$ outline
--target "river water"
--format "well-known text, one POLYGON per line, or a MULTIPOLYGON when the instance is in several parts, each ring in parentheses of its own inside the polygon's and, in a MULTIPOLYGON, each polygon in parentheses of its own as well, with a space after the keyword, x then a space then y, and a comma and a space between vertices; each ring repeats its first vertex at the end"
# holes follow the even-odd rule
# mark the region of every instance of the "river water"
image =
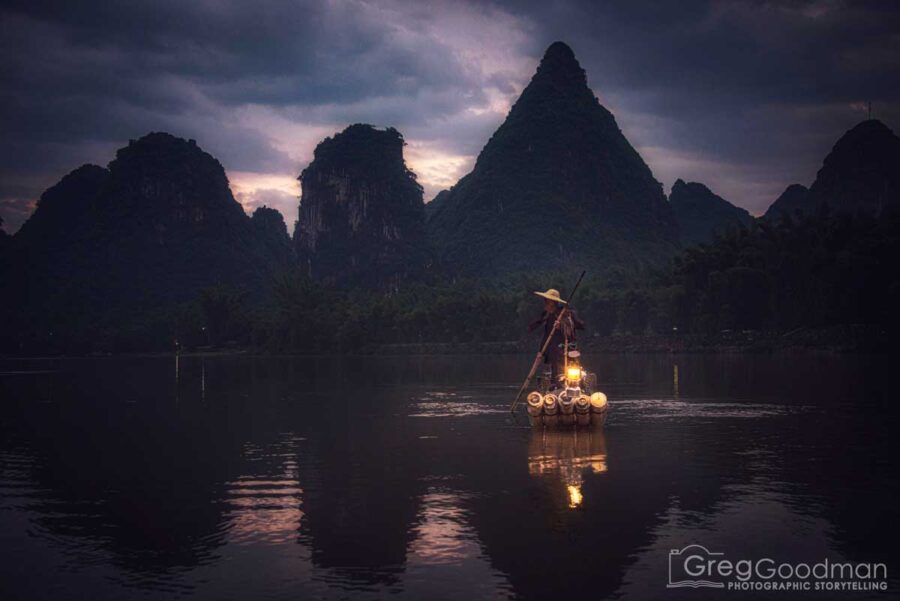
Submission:
POLYGON ((343 358, 215 356, 8 360, 0 362, 0 599, 144 599, 193 597, 205 599, 515 599, 824 598, 880 599, 897 594, 900 563, 895 545, 900 475, 893 443, 897 411, 891 358, 822 355, 600 356, 585 358, 610 400, 610 416, 603 430, 557 432, 534 430, 506 410, 531 359, 522 356, 343 358), (829 561, 886 564, 888 590, 777 592, 669 588, 671 552, 693 544, 732 560, 771 558, 774 565, 829 561))

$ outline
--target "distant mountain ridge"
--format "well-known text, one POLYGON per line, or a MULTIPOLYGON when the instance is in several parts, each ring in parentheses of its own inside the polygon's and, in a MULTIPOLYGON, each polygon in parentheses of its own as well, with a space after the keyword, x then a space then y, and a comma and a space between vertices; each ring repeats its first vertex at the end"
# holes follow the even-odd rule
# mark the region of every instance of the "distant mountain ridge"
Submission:
POLYGON ((832 209, 861 210, 878 214, 895 209, 900 205, 900 138, 881 121, 871 119, 860 123, 844 134, 826 157, 816 179, 809 189, 809 198, 813 205, 829 204, 832 209))
MULTIPOLYGON (((153 132, 119 150, 107 169, 87 164, 69 174, 42 195, 33 214, 14 236, 18 305, 30 315, 26 330, 32 336, 50 335, 52 327, 59 335, 66 330, 67 316, 80 315, 81 328, 110 324, 126 328, 141 316, 194 298, 201 288, 220 285, 240 289, 258 298, 266 293, 274 276, 294 264, 292 250, 285 240, 273 240, 273 230, 285 228, 279 212, 264 213, 267 226, 258 229, 232 195, 222 164, 191 141, 153 132)), ((78 336, 96 336, 85 330, 78 336)))
POLYGON ((746 210, 732 204, 714 193, 705 185, 695 182, 686 183, 679 178, 673 185, 669 198, 679 229, 680 239, 683 245, 689 245, 711 242, 716 233, 723 233, 731 228, 748 226, 755 220, 746 210))
POLYGON ((263 205, 255 209, 251 216, 251 224, 260 242, 266 246, 269 253, 278 259, 280 265, 292 265, 296 259, 291 238, 288 233, 284 218, 278 210, 263 205))
POLYGON ((484 276, 520 271, 553 270, 586 264, 601 271, 610 267, 664 261, 677 249, 677 225, 661 188, 644 161, 624 137, 611 113, 602 107, 587 84, 586 76, 568 45, 556 41, 547 50, 535 74, 507 116, 480 153, 473 170, 448 191, 429 212, 428 229, 439 259, 453 271, 484 276))
POLYGON ((804 212, 807 208, 809 189, 803 185, 797 184, 790 184, 784 191, 769 207, 763 216, 764 218, 769 219, 775 218, 786 214, 793 215, 796 211, 804 212))
POLYGON ((830 210, 841 212, 861 212, 879 214, 900 210, 900 138, 880 120, 870 119, 858 124, 842 135, 825 158, 815 180, 808 190, 798 185, 789 186, 785 191, 768 209, 765 216, 772 217, 786 213, 809 213, 827 204, 830 210))

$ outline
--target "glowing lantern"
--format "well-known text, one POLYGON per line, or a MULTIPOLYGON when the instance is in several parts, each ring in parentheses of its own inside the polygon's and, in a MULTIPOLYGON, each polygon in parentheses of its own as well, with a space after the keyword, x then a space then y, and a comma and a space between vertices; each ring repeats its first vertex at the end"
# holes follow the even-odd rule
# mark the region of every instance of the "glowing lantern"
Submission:
POLYGON ((576 508, 580 506, 583 501, 583 497, 581 491, 580 485, 568 485, 567 487, 569 498, 569 508, 576 508))
POLYGON ((580 366, 576 365, 570 365, 566 371, 566 382, 567 386, 571 387, 575 387, 579 385, 583 376, 583 372, 580 366))

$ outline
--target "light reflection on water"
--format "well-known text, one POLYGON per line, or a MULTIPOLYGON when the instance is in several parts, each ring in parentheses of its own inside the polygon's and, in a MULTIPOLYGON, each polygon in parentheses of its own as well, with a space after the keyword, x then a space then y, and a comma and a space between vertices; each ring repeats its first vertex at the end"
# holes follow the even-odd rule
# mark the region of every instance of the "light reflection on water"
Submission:
POLYGON ((748 401, 744 402, 719 402, 700 399, 689 400, 659 399, 625 399, 616 401, 617 410, 633 412, 645 419, 684 419, 737 418, 756 419, 776 416, 798 411, 811 410, 811 407, 794 407, 748 401))
POLYGON ((411 407, 410 417, 427 417, 431 418, 462 417, 475 416, 487 414, 506 414, 507 410, 495 404, 488 404, 481 400, 476 399, 471 395, 452 392, 426 392, 423 397, 415 400, 411 407))
POLYGON ((583 506, 584 499, 582 488, 585 473, 602 474, 608 470, 605 436, 602 429, 574 429, 555 430, 534 428, 530 434, 528 465, 529 474, 537 478, 543 477, 558 480, 567 492, 569 500, 568 507, 573 510, 583 506))
POLYGON ((788 362, 775 357, 604 357, 592 359, 612 408, 605 430, 533 431, 524 419, 511 420, 507 409, 528 361, 515 357, 361 359, 214 357, 78 359, 15 364, 16 377, 0 377, 0 558, 3 598, 145 598, 187 595, 203 598, 494 598, 549 599, 567 596, 671 598, 665 584, 668 551, 693 542, 735 553, 857 561, 889 559, 893 540, 886 525, 900 517, 892 500, 900 491, 890 449, 894 405, 884 368, 870 359, 799 357, 788 362))
POLYGON ((226 483, 224 500, 229 509, 226 515, 230 522, 228 533, 229 541, 233 544, 264 544, 274 545, 294 543, 303 513, 300 508, 303 491, 298 481, 296 455, 298 451, 297 443, 303 440, 295 437, 289 437, 280 444, 267 448, 260 448, 249 444, 244 447, 243 457, 247 462, 259 461, 280 460, 280 473, 267 477, 245 475, 226 483))

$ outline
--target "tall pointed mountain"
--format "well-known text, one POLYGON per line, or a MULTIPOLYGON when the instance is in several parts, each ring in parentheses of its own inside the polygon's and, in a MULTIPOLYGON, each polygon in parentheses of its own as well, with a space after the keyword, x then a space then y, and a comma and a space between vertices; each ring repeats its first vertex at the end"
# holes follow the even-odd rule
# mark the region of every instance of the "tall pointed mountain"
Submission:
POLYGON ((70 336, 92 341, 102 337, 100 332, 135 328, 150 315, 160 315, 177 304, 195 298, 201 288, 223 284, 261 297, 275 273, 291 266, 291 253, 276 252, 232 195, 224 169, 218 161, 191 141, 160 133, 152 133, 119 150, 107 169, 89 164, 76 169, 42 195, 33 214, 13 237, 17 261, 18 303, 23 313, 23 337, 70 336))
POLYGON ((677 247, 677 226, 661 186, 643 160, 622 134, 612 114, 600 104, 587 84, 586 76, 569 46, 556 41, 547 50, 533 78, 498 129, 480 153, 473 171, 460 180, 431 212, 427 227, 445 266, 472 274, 502 274, 510 271, 545 270, 582 265, 596 270, 664 259, 677 247))
POLYGON ((366 124, 355 124, 320 143, 315 150, 314 159, 300 176, 302 192, 294 238, 299 260, 310 276, 328 283, 341 285, 390 286, 421 270, 426 261, 425 216, 422 188, 404 162, 403 153, 404 139, 393 127, 382 131, 366 124))
POLYGON ((678 224, 680 239, 683 245, 691 245, 711 242, 717 233, 721 234, 730 229, 749 225, 755 220, 746 210, 736 206, 712 192, 709 188, 701 183, 694 182, 686 183, 679 178, 672 187, 669 201, 678 224))

